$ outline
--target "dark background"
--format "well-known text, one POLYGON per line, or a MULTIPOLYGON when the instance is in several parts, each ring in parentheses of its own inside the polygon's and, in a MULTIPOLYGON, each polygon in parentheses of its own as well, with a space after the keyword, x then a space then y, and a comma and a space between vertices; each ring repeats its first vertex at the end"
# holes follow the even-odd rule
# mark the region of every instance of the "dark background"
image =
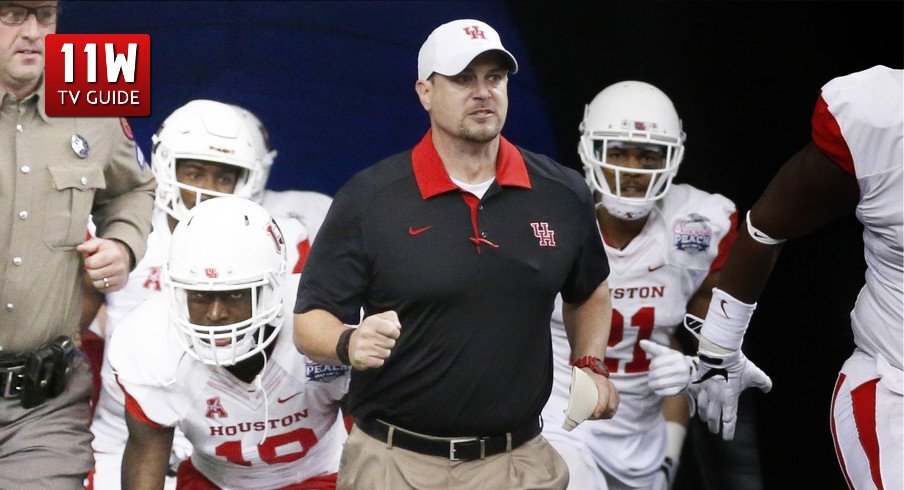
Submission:
MULTIPOLYGON (((656 84, 673 99, 687 131, 686 156, 677 180, 729 196, 745 213, 783 161, 809 140, 809 116, 821 86, 831 78, 880 64, 902 68, 903 2, 584 2, 64 2, 60 33, 150 33, 152 42, 152 116, 130 120, 146 156, 152 134, 170 111, 194 98, 211 98, 241 105, 255 112, 268 127, 279 154, 269 184, 270 188, 314 190, 332 195, 355 171, 416 143, 429 124, 414 94, 417 50, 434 26, 458 18, 477 18, 494 25, 522 67, 510 81, 510 111, 504 134, 516 144, 550 155, 566 165, 580 168, 575 149, 584 105, 604 86, 630 78, 656 84)), ((760 303, 745 343, 745 352, 773 378, 775 387, 769 395, 753 395, 766 488, 846 488, 834 457, 829 428, 829 401, 836 373, 853 348, 848 315, 863 279, 861 228, 850 216, 806 238, 788 243, 760 303)))

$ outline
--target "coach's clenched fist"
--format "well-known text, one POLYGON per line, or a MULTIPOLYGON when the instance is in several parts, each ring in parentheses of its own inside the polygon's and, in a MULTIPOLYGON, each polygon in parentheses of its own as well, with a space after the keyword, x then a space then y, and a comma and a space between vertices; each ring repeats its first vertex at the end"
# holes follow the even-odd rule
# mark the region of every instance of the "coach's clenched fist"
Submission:
POLYGON ((354 369, 363 370, 381 367, 389 356, 400 335, 401 326, 397 313, 393 311, 386 311, 366 317, 357 328, 350 328, 332 314, 323 309, 315 309, 302 313, 296 314, 294 322, 294 342, 297 350, 312 360, 327 364, 336 364, 351 365, 354 369))
POLYGON ((381 367, 389 356, 400 335, 401 325, 396 311, 385 311, 365 318, 360 325, 351 335, 348 347, 348 354, 353 369, 364 370, 372 368, 381 367))

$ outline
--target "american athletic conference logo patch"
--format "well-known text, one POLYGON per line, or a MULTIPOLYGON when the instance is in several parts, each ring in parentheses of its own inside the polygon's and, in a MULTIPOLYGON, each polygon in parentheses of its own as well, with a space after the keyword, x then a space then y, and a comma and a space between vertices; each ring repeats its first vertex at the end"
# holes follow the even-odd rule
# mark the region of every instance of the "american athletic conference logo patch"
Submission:
POLYGON ((712 240, 712 230, 708 224, 709 219, 695 213, 692 213, 686 217, 677 219, 674 225, 674 242, 676 249, 692 255, 708 250, 712 240))
POLYGON ((309 381, 315 381, 326 382, 334 378, 342 376, 351 369, 350 366, 338 366, 321 364, 310 360, 306 360, 306 376, 309 381))
POLYGON ((206 418, 212 418, 216 417, 220 418, 224 418, 229 417, 227 413, 224 409, 221 402, 219 397, 214 397, 206 400, 207 405, 206 412, 206 418))

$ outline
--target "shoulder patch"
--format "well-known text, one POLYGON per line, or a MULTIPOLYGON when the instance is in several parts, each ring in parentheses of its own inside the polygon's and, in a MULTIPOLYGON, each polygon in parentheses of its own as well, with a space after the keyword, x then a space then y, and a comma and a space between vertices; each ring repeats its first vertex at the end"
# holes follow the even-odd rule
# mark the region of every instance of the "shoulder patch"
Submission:
POLYGON ((709 219, 696 213, 691 213, 685 217, 675 219, 673 227, 674 237, 674 245, 677 250, 685 252, 692 255, 708 250, 712 240, 713 233, 711 228, 708 223, 709 219))
POLYGON ((123 133, 130 140, 134 140, 134 136, 131 128, 128 122, 125 117, 120 117, 119 119, 123 133))
POLYGON ((306 359, 305 364, 306 376, 309 381, 327 382, 334 378, 338 378, 351 370, 351 366, 345 366, 327 365, 306 359))

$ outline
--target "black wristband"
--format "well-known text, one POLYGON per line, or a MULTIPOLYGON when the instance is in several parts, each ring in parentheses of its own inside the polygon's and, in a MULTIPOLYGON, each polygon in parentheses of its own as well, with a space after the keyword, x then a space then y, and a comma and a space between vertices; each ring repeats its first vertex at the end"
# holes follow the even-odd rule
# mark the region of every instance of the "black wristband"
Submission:
POLYGON ((343 365, 351 365, 349 357, 349 346, 350 338, 354 330, 353 328, 347 328, 340 336, 336 346, 336 353, 338 358, 343 365))

